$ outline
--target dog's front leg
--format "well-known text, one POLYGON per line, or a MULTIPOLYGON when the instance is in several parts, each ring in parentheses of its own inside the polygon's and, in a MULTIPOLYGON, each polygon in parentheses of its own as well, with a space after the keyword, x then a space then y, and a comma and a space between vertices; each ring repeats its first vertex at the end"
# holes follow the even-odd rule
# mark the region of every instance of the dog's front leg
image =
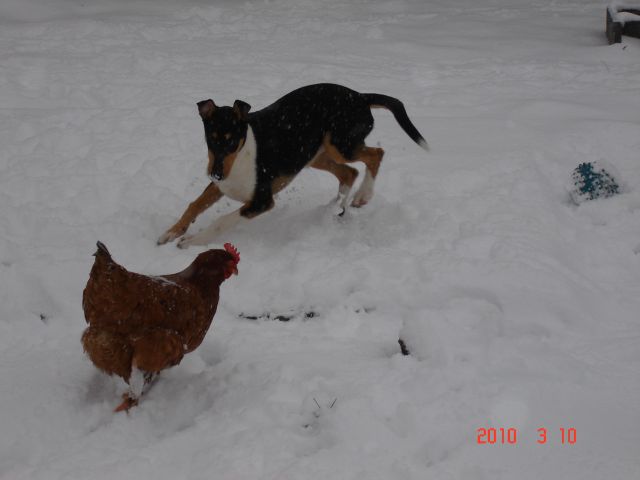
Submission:
POLYGON ((178 248, 184 249, 194 245, 208 245, 217 236, 224 231, 234 226, 245 219, 241 214, 241 208, 240 208, 219 218, 215 221, 210 226, 194 235, 187 235, 181 238, 177 244, 178 248))
POLYGON ((214 183, 210 183, 199 197, 195 201, 190 204, 179 220, 158 239, 157 244, 161 245, 174 240, 185 233, 192 222, 203 212, 220 199, 224 195, 214 183))
POLYGON ((177 246, 183 249, 193 245, 206 245, 212 242, 217 236, 241 222, 245 222, 250 219, 273 208, 274 203, 270 188, 264 189, 257 189, 253 200, 242 207, 217 219, 212 225, 194 235, 189 236, 185 236, 179 241, 177 246))

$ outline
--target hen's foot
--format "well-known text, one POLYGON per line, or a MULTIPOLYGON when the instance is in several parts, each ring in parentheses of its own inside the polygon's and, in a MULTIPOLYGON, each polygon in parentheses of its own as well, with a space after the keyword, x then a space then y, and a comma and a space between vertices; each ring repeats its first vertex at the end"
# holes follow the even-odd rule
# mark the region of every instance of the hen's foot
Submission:
POLYGON ((123 400, 121 404, 114 410, 114 413, 124 411, 128 412, 134 406, 138 405, 138 399, 130 396, 130 393, 127 392, 122 395, 123 400))

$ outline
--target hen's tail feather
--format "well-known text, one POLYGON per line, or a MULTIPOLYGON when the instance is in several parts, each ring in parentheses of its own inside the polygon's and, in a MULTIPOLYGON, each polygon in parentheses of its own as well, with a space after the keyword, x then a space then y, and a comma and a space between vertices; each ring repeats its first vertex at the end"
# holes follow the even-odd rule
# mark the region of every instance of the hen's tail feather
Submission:
POLYGON ((98 250, 95 252, 94 256, 98 256, 100 254, 105 255, 109 258, 111 258, 111 255, 107 248, 102 242, 98 241, 97 246, 98 250))
POLYGON ((426 151, 430 150, 428 144, 424 138, 413 124, 409 118, 402 102, 396 98, 385 95, 373 93, 366 93, 362 95, 372 108, 381 107, 389 110, 394 116, 396 120, 401 127, 409 136, 415 142, 426 151))

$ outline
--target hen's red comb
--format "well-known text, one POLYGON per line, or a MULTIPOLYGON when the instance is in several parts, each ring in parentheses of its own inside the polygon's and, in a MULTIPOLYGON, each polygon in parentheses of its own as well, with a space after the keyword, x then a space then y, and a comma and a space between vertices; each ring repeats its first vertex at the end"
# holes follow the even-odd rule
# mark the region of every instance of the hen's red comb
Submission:
POLYGON ((236 265, 240 260, 240 256, 239 253, 235 247, 230 243, 225 243, 224 246, 225 250, 231 254, 235 260, 236 265))

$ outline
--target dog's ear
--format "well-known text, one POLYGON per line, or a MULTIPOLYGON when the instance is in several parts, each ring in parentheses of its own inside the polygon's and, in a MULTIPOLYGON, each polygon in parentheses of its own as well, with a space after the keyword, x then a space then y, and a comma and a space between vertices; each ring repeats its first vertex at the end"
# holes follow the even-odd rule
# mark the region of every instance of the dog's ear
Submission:
POLYGON ((210 118, 213 113, 217 107, 211 99, 201 101, 197 103, 198 108, 200 116, 204 119, 210 118))
POLYGON ((245 120, 247 119, 248 113, 251 108, 251 106, 247 103, 243 101, 239 100, 235 100, 233 107, 234 112, 237 114, 240 119, 245 120))

